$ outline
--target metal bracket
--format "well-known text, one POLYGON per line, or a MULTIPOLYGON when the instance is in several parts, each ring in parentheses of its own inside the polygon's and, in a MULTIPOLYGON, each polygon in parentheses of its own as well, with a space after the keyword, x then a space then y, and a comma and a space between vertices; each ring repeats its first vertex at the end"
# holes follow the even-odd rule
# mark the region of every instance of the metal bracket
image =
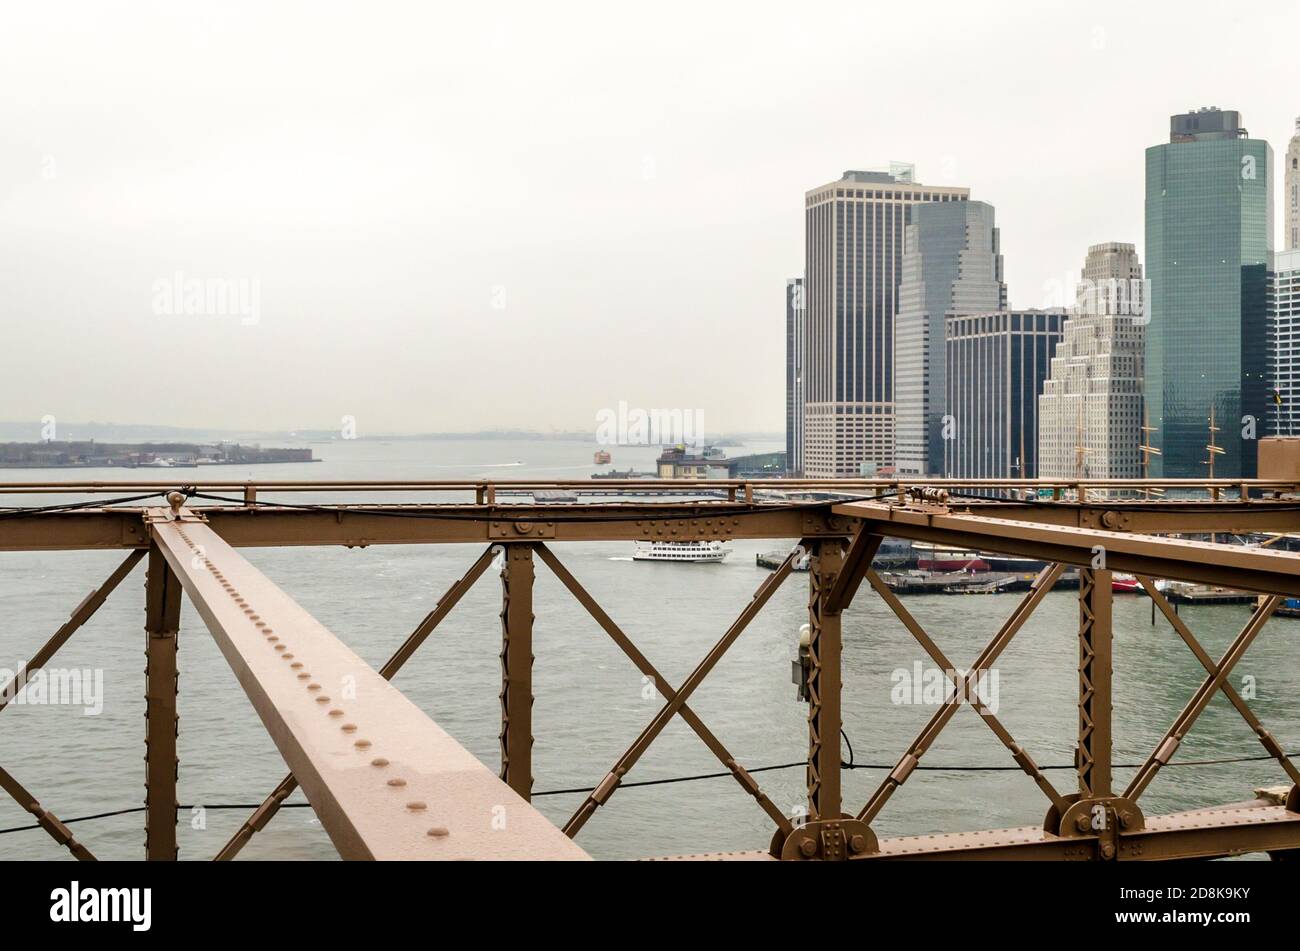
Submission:
POLYGON ((555 523, 531 520, 516 520, 506 521, 490 520, 488 531, 489 539, 494 541, 505 540, 555 539, 555 523))
POLYGON ((1083 509, 1080 515, 1080 527, 1111 531, 1130 531, 1132 522, 1132 513, 1110 509, 1100 511, 1083 509))
POLYGON ((179 511, 158 507, 146 509, 143 518, 146 526, 162 523, 180 522, 199 523, 207 523, 208 519, 202 512, 182 507, 179 511))
POLYGON ((843 861, 866 857, 879 851, 878 839, 867 823, 847 817, 839 820, 824 820, 809 822, 793 830, 780 846, 780 858, 784 861, 843 861))
POLYGON ((1117 859, 1120 849, 1120 840, 1123 835, 1140 831, 1145 828, 1145 817, 1140 808, 1134 801, 1121 797, 1110 797, 1094 799, 1080 799, 1077 793, 1063 797, 1070 804, 1063 815, 1058 815, 1056 805, 1050 807, 1044 821, 1044 830, 1063 838, 1094 839, 1097 844, 1097 858, 1106 861, 1117 859))

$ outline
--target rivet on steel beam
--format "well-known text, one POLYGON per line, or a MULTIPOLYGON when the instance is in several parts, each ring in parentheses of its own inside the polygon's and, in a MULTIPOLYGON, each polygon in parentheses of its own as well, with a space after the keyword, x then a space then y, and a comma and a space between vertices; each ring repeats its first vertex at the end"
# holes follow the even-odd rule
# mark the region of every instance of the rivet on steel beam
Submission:
POLYGON ((385 758, 381 757, 377 757, 371 761, 371 765, 378 768, 382 768, 389 765, 389 761, 385 758))
POLYGON ((395 787, 402 787, 406 785, 406 780, 400 777, 394 777, 386 781, 388 786, 395 787))
POLYGON ((431 837, 445 837, 449 835, 449 831, 446 827, 440 826, 435 826, 428 830, 427 835, 431 837))
POLYGON ((418 811, 426 809, 427 807, 425 802, 416 799, 415 801, 411 801, 406 804, 406 809, 414 811, 418 811))

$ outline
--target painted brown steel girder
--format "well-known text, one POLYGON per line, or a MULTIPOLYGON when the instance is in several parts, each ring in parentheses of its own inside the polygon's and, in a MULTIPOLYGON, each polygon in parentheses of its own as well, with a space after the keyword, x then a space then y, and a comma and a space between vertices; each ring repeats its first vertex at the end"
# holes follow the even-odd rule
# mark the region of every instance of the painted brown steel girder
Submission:
POLYGON ((681 685, 627 750, 597 787, 584 801, 565 825, 564 832, 571 837, 577 834, 599 807, 603 805, 616 790, 624 777, 636 763, 663 729, 680 710, 694 691, 746 628, 790 573, 797 555, 797 549, 788 555, 781 564, 759 587, 751 600, 724 634, 681 685))
MULTIPOLYGON (((537 554, 553 573, 641 672, 654 683, 657 690, 669 702, 677 696, 670 684, 546 545, 538 545, 537 554)), ((715 756, 732 774, 743 789, 752 796, 783 833, 788 833, 792 826, 791 822, 761 789, 759 785, 692 709, 684 701, 679 708, 679 714, 715 756)))
MULTIPOLYGON (((764 502, 762 490, 796 483, 722 483, 723 497, 707 502, 664 499, 552 505, 501 503, 529 483, 336 485, 339 492, 472 488, 475 504, 428 503, 287 508, 254 504, 262 492, 322 491, 323 485, 241 484, 244 504, 160 510, 121 509, 2 514, 0 549, 125 548, 132 554, 33 658, 47 660, 156 542, 148 589, 148 855, 175 858, 175 639, 180 583, 189 592, 293 770, 219 855, 227 859, 273 816, 306 769, 304 788, 343 855, 367 857, 376 843, 405 858, 424 848, 368 822, 385 811, 385 792, 359 796, 350 784, 373 773, 359 768, 339 777, 328 767, 357 758, 360 739, 395 743, 424 730, 425 742, 403 751, 400 766, 437 754, 416 780, 434 779, 419 815, 433 804, 457 823, 490 791, 507 805, 513 827, 530 789, 532 556, 540 556, 665 698, 665 705, 564 828, 571 837, 608 798, 669 720, 680 714, 787 837, 783 856, 808 843, 687 705, 688 698, 792 569, 789 557, 680 687, 675 691, 546 547, 566 540, 799 538, 810 555, 809 793, 812 819, 825 846, 802 854, 820 858, 1022 857, 1150 859, 1300 848, 1300 793, 1293 789, 1288 809, 1254 804, 1147 818, 1121 809, 1110 788, 1110 570, 1189 580, 1269 594, 1216 665, 1155 589, 1151 595, 1208 675, 1124 795, 1135 799, 1173 754, 1215 692, 1221 690, 1294 782, 1300 772, 1226 679, 1283 595, 1300 594, 1300 555, 1155 537, 1142 531, 1289 530, 1300 528, 1300 507, 1295 500, 1250 498, 1256 483, 1190 480, 1220 501, 1144 502, 1099 499, 1083 504, 967 499, 943 502, 894 486, 900 505, 868 501, 764 502), (869 566, 882 537, 907 538, 1036 557, 1053 563, 975 662, 959 689, 971 696, 973 679, 995 661, 1066 564, 1080 566, 1078 797, 1060 795, 996 717, 975 703, 989 727, 1053 804, 1045 827, 879 841, 862 822, 849 833, 839 821, 839 618, 865 576, 941 670, 954 670, 944 654, 869 566), (419 712, 413 717, 391 693, 372 699, 372 688, 395 673, 492 559, 488 549, 379 672, 363 669, 367 737, 342 699, 315 708, 295 676, 284 689, 274 682, 295 631, 319 671, 360 661, 234 552, 234 545, 364 545, 467 541, 504 545, 508 549, 503 591, 503 784, 419 712), (1119 820, 1099 836, 1087 832, 1077 811, 1098 801, 1119 820), (322 727, 295 705, 320 713, 341 712, 322 727), (860 826, 871 848, 852 845, 860 826), (510 565, 512 553, 528 565, 510 565)), ((858 816, 868 823, 913 770, 956 709, 938 712, 858 816)), ((569 839, 530 810, 530 835, 507 846, 508 857, 562 851, 569 839)), ((83 858, 90 854, 7 773, 0 770, 0 783, 57 839, 83 858)), ((491 857, 500 840, 456 841, 438 857, 491 857)), ((801 484, 804 491, 866 491, 867 483, 801 484)), ((649 483, 608 489, 633 492, 679 489, 681 484, 649 483)))
POLYGON ((1180 744, 1217 691, 1281 602, 1281 597, 1271 596, 1260 601, 1250 619, 1194 694, 1156 748, 1147 758, 1132 779, 1124 793, 1124 798, 1136 801, 1154 778, 1161 768, 1171 760, 1180 744))
MULTIPOLYGON (((1256 735, 1267 752, 1277 760, 1294 784, 1300 785, 1300 770, 1286 754, 1281 745, 1256 716, 1230 682, 1225 678, 1218 687, 1256 735)), ((1195 656, 1207 673, 1214 675, 1216 670, 1213 660, 1194 636, 1170 603, 1156 587, 1152 579, 1139 575, 1139 583, 1195 656)))
MULTIPOLYGON (((964 678, 962 695, 970 696, 980 674, 987 670, 1010 642, 1062 574, 1065 567, 1059 563, 1048 566, 1041 571, 1016 609, 977 657, 964 678)), ((885 778, 858 815, 858 819, 869 824, 876 817, 892 795, 908 778, 921 758, 957 711, 959 704, 942 704, 889 775, 885 778)))
MULTIPOLYGON (((853 527, 830 521, 833 506, 858 502, 757 502, 752 505, 722 501, 683 502, 635 500, 582 503, 580 507, 530 504, 343 504, 314 508, 282 508, 258 505, 193 505, 190 510, 204 512, 212 528, 234 547, 476 543, 534 538, 558 541, 611 541, 673 537, 794 539, 808 536, 853 534, 853 527), (577 513, 582 521, 564 521, 577 513), (515 527, 527 522, 527 534, 515 527)), ((951 513, 1092 531, 1115 529, 1132 532, 1300 532, 1300 502, 1293 499, 1254 499, 1243 501, 1134 502, 1033 504, 1008 500, 956 501, 949 505, 951 513)), ((141 508, 116 507, 36 514, 6 513, 0 524, 0 551, 123 549, 148 547, 141 508)), ((833 484, 822 486, 829 493, 839 488, 833 484)))
MULTIPOLYGON (((965 683, 956 673, 957 669, 875 570, 869 570, 865 575, 871 586, 899 619, 959 692, 965 688, 965 683)), ((1011 754, 1013 759, 1036 784, 1054 806, 1063 812, 1066 806, 1064 798, 1028 753, 1015 741, 1013 736, 985 704, 976 690, 970 698, 972 708, 977 712, 1011 754)))
POLYGON ((150 547, 146 591, 146 696, 146 783, 145 851, 149 860, 175 860, 178 856, 176 829, 177 818, 178 740, 179 723, 177 710, 178 676, 177 653, 182 590, 180 582, 159 546, 150 547))
POLYGON ((533 584, 534 580, 533 547, 530 543, 505 545, 501 579, 502 601, 501 618, 502 646, 500 654, 501 672, 501 727, 499 735, 501 754, 500 777, 526 801, 530 799, 533 781, 532 768, 532 710, 534 699, 532 688, 533 650, 533 584))
MULTIPOLYGON (((379 671, 380 676, 390 681, 432 632, 451 611, 487 568, 493 559, 494 550, 489 546, 476 560, 465 574, 453 584, 379 671)), ((276 788, 240 827, 214 858, 218 861, 232 860, 257 831, 261 831, 279 810, 282 804, 299 787, 296 779, 291 772, 278 784, 276 788)))
POLYGON ((200 614, 341 855, 346 858, 396 859, 533 858, 578 859, 588 856, 361 659, 194 516, 158 512, 151 527, 156 543, 200 614))
MULTIPOLYGON (((84 625, 144 557, 146 551, 132 551, 99 587, 91 591, 73 611, 70 617, 25 664, 21 674, 15 676, 0 692, 0 711, 4 710, 21 689, 31 672, 44 668, 58 651, 80 627, 84 625)), ((72 854, 80 860, 94 860, 94 856, 53 813, 45 809, 35 797, 7 771, 0 767, 0 786, 27 811, 36 817, 38 824, 60 844, 66 846, 72 854)))
POLYGON ((832 506, 836 514, 858 518, 885 536, 957 545, 1089 568, 1099 549, 1104 549, 1105 564, 1108 570, 1221 585, 1238 590, 1292 596, 1300 592, 1300 554, 1121 532, 1089 530, 986 517, 917 511, 869 503, 849 503, 832 506))
MULTIPOLYGON (((1080 571, 1079 604, 1079 727, 1077 749, 1077 765, 1079 794, 1082 799, 1103 799, 1112 796, 1112 620, 1113 584, 1111 571, 1086 568, 1080 571)), ((1058 808, 1058 816, 1066 811, 1058 808)))

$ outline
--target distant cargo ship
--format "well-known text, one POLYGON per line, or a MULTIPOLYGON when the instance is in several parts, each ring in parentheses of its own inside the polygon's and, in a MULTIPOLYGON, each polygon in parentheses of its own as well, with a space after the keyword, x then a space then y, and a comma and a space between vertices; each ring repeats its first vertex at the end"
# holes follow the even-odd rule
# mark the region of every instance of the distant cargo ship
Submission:
POLYGON ((593 462, 597 465, 606 465, 611 463, 612 459, 611 454, 605 450, 597 450, 594 454, 593 462))

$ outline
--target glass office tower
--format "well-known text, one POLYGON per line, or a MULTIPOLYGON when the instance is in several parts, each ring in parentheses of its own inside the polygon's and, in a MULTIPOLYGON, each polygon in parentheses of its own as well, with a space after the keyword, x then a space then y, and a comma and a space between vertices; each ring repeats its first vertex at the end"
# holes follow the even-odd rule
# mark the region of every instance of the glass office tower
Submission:
POLYGON ((1170 142, 1146 149, 1146 256, 1151 298, 1151 322, 1146 334, 1145 395, 1150 424, 1158 428, 1150 442, 1163 453, 1151 459, 1151 477, 1194 478, 1207 476, 1210 410, 1219 429, 1213 441, 1226 451, 1215 460, 1215 477, 1253 477, 1256 472, 1256 435, 1263 435, 1267 406, 1268 267, 1272 248, 1272 152, 1266 141, 1248 138, 1237 113, 1210 108, 1172 117, 1170 142))

